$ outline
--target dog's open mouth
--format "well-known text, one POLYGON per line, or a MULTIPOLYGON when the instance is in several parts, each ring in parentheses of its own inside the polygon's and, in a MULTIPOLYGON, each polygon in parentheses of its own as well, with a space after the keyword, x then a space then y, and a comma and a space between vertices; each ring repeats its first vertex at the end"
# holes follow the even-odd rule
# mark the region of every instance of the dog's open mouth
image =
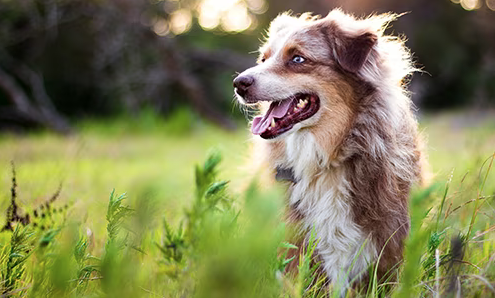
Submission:
POLYGON ((251 129, 252 133, 260 136, 265 139, 272 139, 288 131, 296 124, 313 116, 319 109, 320 102, 318 96, 311 94, 297 94, 296 96, 280 101, 271 102, 269 109, 264 116, 254 117, 251 129))

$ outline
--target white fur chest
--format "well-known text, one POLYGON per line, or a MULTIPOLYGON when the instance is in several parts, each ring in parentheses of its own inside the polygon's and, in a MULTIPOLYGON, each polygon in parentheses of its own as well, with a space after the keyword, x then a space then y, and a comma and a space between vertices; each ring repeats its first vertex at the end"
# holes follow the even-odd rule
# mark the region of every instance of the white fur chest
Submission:
POLYGON ((328 156, 319 149, 312 134, 299 131, 288 136, 285 140, 285 161, 283 166, 292 168, 297 183, 292 186, 289 201, 304 216, 303 223, 305 228, 309 231, 314 228, 319 239, 318 252, 323 261, 323 266, 329 278, 335 283, 346 286, 350 280, 366 270, 369 263, 375 259, 377 253, 373 245, 361 229, 353 220, 352 208, 348 191, 348 183, 342 168, 338 167, 327 167, 328 156), (353 261, 354 265, 350 268, 353 261))

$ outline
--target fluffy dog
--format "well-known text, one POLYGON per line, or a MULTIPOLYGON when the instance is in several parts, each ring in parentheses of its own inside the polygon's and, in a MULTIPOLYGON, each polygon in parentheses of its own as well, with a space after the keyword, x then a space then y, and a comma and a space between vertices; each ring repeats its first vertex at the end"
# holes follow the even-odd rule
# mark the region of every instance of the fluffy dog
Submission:
POLYGON ((407 198, 414 183, 421 183, 423 158, 416 120, 412 112, 412 106, 406 87, 406 80, 414 70, 409 52, 401 39, 384 35, 384 29, 397 16, 386 14, 359 19, 334 9, 324 19, 305 14, 297 18, 283 13, 270 24, 267 41, 261 46, 258 65, 243 72, 234 79, 234 86, 238 99, 243 105, 259 105, 262 114, 252 120, 251 130, 259 143, 255 150, 273 174, 291 181, 288 195, 289 221, 298 221, 306 233, 315 228, 318 239, 317 253, 322 262, 322 268, 331 282, 346 287, 351 281, 362 280, 368 269, 383 251, 378 267, 381 276, 401 262, 404 241, 409 229, 409 223, 407 198))

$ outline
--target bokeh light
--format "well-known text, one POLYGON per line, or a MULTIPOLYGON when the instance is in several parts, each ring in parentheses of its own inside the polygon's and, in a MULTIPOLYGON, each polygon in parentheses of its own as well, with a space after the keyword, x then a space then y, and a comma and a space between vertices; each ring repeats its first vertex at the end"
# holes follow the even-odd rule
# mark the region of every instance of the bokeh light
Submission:
MULTIPOLYGON (((482 1, 484 0, 452 0, 450 1, 456 4, 460 4, 464 9, 469 11, 476 10, 482 7, 482 1)), ((495 0, 486 0, 487 5, 491 10, 495 10, 495 0)))
POLYGON ((153 30, 156 34, 160 36, 164 36, 168 34, 170 31, 169 25, 166 19, 158 19, 153 25, 153 30))
POLYGON ((266 12, 268 8, 268 6, 265 0, 246 0, 246 2, 250 10, 254 13, 258 14, 262 14, 266 12))
POLYGON ((213 29, 219 25, 220 19, 221 10, 216 6, 214 1, 204 0, 198 7, 198 20, 201 27, 207 30, 213 29))
MULTIPOLYGON (((149 0, 157 3, 163 1, 163 10, 166 14, 170 15, 169 19, 154 18, 150 18, 140 21, 144 24, 149 24, 157 35, 164 36, 170 33, 177 35, 188 32, 192 26, 193 18, 197 18, 198 24, 205 30, 220 30, 226 32, 238 33, 247 30, 251 30, 255 28, 257 24, 257 20, 255 15, 265 13, 268 8, 268 4, 266 0, 201 0, 190 4, 177 0, 164 1, 162 0, 149 0)), ((142 18, 147 18, 144 14, 142 18)))
MULTIPOLYGON (((450 1, 456 4, 459 4, 466 10, 470 11, 475 10, 481 8, 482 4, 482 0, 452 0, 450 1)), ((492 3, 495 2, 495 0, 487 0, 487 4, 491 1, 492 3)))
POLYGON ((192 15, 190 10, 186 9, 179 9, 171 14, 170 23, 170 28, 173 33, 177 35, 186 32, 190 29, 192 22, 192 15))
POLYGON ((252 22, 247 9, 246 5, 243 3, 238 3, 228 10, 228 13, 224 14, 221 20, 221 24, 222 28, 226 31, 234 32, 238 32, 243 31, 249 28, 252 22))
POLYGON ((495 11, 495 0, 486 0, 486 4, 487 6, 490 10, 495 11))
POLYGON ((223 30, 229 32, 240 32, 249 29, 254 23, 254 17, 249 13, 255 13, 257 14, 266 12, 267 6, 265 0, 248 0, 244 1, 240 0, 202 0, 197 7, 198 20, 201 27, 206 30, 211 30, 219 27, 223 30))
MULTIPOLYGON (((201 27, 207 30, 210 30, 215 28, 219 25, 221 16, 223 12, 223 7, 219 6, 217 1, 213 0, 203 0, 198 6, 197 10, 198 14, 198 20, 201 27)), ((218 2, 223 2, 222 0, 218 2)))
POLYGON ((481 2, 478 0, 461 0, 461 3, 460 3, 463 8, 467 10, 473 10, 477 9, 481 7, 481 2))

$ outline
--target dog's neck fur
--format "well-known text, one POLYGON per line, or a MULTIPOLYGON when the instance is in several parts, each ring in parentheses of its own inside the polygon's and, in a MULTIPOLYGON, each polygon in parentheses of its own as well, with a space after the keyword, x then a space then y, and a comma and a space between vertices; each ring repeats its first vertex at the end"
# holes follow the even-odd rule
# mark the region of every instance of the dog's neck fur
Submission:
POLYGON ((330 280, 346 286, 349 279, 357 275, 368 266, 376 256, 376 247, 368 240, 352 269, 347 260, 353 260, 364 243, 367 237, 352 219, 351 195, 349 191, 349 186, 344 168, 335 161, 333 165, 324 151, 319 147, 311 133, 302 131, 287 136, 284 142, 285 148, 285 159, 284 166, 289 167, 293 170, 295 182, 290 188, 289 203, 303 218, 302 225, 306 231, 315 230, 320 240, 318 247, 318 256, 323 259, 323 267, 330 280), (347 274, 351 275, 346 278, 347 274))
POLYGON ((400 89, 372 94, 371 98, 361 99, 368 105, 365 111, 357 114, 340 147, 335 150, 339 153, 325 151, 308 129, 302 129, 288 135, 281 141, 267 143, 280 155, 271 161, 273 168, 280 167, 292 169, 295 181, 290 187, 289 203, 302 218, 302 224, 307 232, 314 228, 321 240, 318 246, 318 254, 323 260, 323 266, 329 279, 345 287, 351 279, 362 277, 368 267, 376 258, 383 248, 384 253, 379 268, 381 274, 401 260, 402 242, 408 231, 409 221, 407 214, 407 197, 413 183, 420 177, 419 168, 420 151, 417 147, 416 122, 407 104, 398 105, 389 101, 410 101, 400 89))

